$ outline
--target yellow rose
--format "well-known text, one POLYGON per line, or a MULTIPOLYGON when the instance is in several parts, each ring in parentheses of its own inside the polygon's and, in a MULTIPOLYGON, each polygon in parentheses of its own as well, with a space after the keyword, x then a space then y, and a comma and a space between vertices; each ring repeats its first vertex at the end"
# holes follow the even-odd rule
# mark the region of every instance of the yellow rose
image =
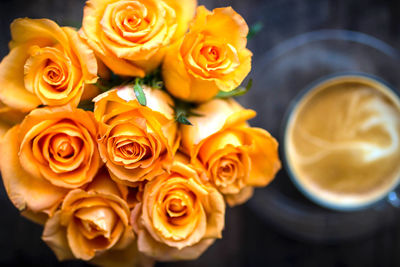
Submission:
MULTIPOLYGON (((22 123, 11 128, 4 137, 1 144, 1 171, 4 184, 9 197, 15 206, 21 211, 26 210, 33 213, 44 212, 51 215, 69 189, 80 187, 90 182, 96 174, 102 163, 98 152, 96 139, 97 131, 97 126, 92 113, 66 106, 36 109, 26 116, 22 123)), ((39 219, 33 214, 26 214, 34 220, 39 219)))
POLYGON ((198 166, 206 170, 208 179, 223 193, 228 204, 233 205, 239 204, 244 202, 251 196, 252 191, 251 187, 257 187, 266 186, 274 177, 281 165, 278 156, 278 144, 274 138, 265 130, 258 128, 249 127, 246 121, 256 115, 254 111, 245 109, 232 99, 226 100, 215 99, 199 106, 194 112, 202 116, 192 117, 188 118, 194 126, 183 126, 181 131, 182 137, 182 147, 191 157, 193 163, 198 166))
POLYGON ((16 19, 11 25, 12 40, 10 44, 10 53, 0 62, 0 100, 12 108, 27 112, 42 104, 51 106, 62 105, 69 103, 73 106, 77 106, 86 87, 85 98, 93 97, 93 87, 87 84, 96 82, 97 76, 97 63, 94 54, 80 38, 74 29, 67 27, 59 27, 55 22, 45 19, 25 19, 16 19))
POLYGON ((129 208, 126 203, 122 198, 117 186, 110 178, 106 170, 102 169, 86 190, 79 189, 75 189, 69 192, 63 201, 60 209, 46 222, 42 238, 53 250, 59 260, 75 258, 86 260, 90 260, 109 250, 114 249, 120 250, 128 247, 134 240, 135 236, 129 224, 129 208))
POLYGON ((173 101, 165 92, 147 87, 143 86, 147 101, 147 106, 142 106, 136 99, 132 86, 125 86, 112 90, 102 94, 95 98, 95 109, 94 114, 96 119, 99 123, 99 150, 102 158, 108 168, 113 179, 131 186, 137 186, 138 182, 152 179, 157 175, 161 174, 170 164, 179 144, 177 132, 177 125, 174 120, 173 101))
POLYGON ((213 186, 203 183, 195 170, 189 163, 189 159, 181 154, 177 154, 170 172, 161 175, 146 184, 143 195, 143 202, 137 205, 132 211, 131 222, 137 235, 139 251, 158 260, 166 261, 173 260, 183 260, 194 259, 201 255, 217 238, 221 238, 221 233, 224 227, 225 204, 222 196, 213 186))
POLYGON ((230 7, 224 8, 216 8, 211 12, 201 5, 197 10, 197 15, 187 34, 167 51, 163 62, 162 71, 163 77, 167 90, 176 97, 187 101, 198 102, 206 101, 214 97, 220 90, 227 92, 232 90, 239 86, 251 69, 251 58, 252 54, 246 47, 247 41, 248 27, 243 18, 230 7))
POLYGON ((88 0, 84 9, 84 14, 81 32, 81 36, 85 38, 89 44, 103 62, 116 74, 126 76, 138 76, 143 77, 147 73, 156 68, 160 63, 164 54, 164 48, 180 37, 186 32, 189 22, 193 18, 197 2, 192 0, 88 0))

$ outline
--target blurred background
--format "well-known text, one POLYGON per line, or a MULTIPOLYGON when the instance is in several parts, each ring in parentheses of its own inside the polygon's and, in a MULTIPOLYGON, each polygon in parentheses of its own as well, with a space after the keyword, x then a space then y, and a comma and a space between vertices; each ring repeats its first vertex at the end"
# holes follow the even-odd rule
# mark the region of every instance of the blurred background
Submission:
MULTIPOLYGON (((256 190, 255 197, 248 203, 239 207, 227 208, 226 225, 222 239, 217 241, 197 261, 170 263, 158 263, 157 266, 345 266, 400 266, 400 211, 381 203, 365 211, 349 213, 332 212, 316 206, 301 196, 291 184, 283 168, 276 179, 269 188, 256 190)), ((259 113, 257 119, 252 124, 265 128, 279 138, 279 128, 289 101, 295 94, 278 86, 296 85, 301 75, 294 73, 292 77, 287 67, 291 62, 286 62, 285 69, 279 69, 279 58, 275 57, 278 52, 286 53, 284 48, 297 41, 296 36, 309 32, 325 29, 344 29, 369 34, 367 41, 381 40, 390 46, 378 46, 385 51, 371 52, 372 62, 367 61, 366 65, 375 64, 372 72, 382 74, 393 73, 386 78, 397 87, 396 73, 398 60, 397 55, 391 48, 400 49, 400 1, 364 0, 224 0, 199 0, 199 4, 205 4, 209 9, 230 5, 245 18, 250 26, 261 21, 263 29, 249 41, 248 46, 253 52, 253 69, 249 76, 255 79, 255 85, 250 94, 239 100, 248 107, 256 109, 259 113), (268 84, 268 78, 269 62, 275 79, 273 84, 268 84)), ((0 266, 86 266, 84 262, 74 261, 58 263, 54 255, 41 239, 41 227, 21 217, 8 199, 2 185, 0 191, 0 266)), ((42 18, 46 17, 64 25, 79 25, 85 0, 0 0, 0 59, 8 53, 8 43, 10 39, 9 25, 13 19, 20 17, 42 18)), ((309 70, 314 66, 309 55, 301 61, 294 63, 309 70)), ((310 81, 306 79, 298 83, 299 90, 310 81)), ((333 55, 321 64, 325 66, 335 59, 333 55)), ((347 36, 348 32, 339 32, 339 37, 347 36)), ((329 74, 332 69, 328 66, 324 71, 329 74)), ((361 58, 365 57, 367 52, 361 52, 361 58)), ((356 66, 356 70, 363 69, 356 66)))

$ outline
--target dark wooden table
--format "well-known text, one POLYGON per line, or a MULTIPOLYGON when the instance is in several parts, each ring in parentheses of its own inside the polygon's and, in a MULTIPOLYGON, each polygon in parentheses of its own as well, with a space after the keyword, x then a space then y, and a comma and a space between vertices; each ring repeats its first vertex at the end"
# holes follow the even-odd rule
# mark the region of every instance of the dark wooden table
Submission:
MULTIPOLYGON (((296 239, 264 221, 246 205, 227 210, 226 225, 223 239, 218 241, 196 261, 173 263, 159 263, 158 266, 322 266, 400 266, 400 225, 392 225, 386 226, 373 233, 355 240, 327 244, 311 242, 296 239)), ((298 34, 314 30, 332 28, 360 31, 381 39, 400 50, 400 1, 356 0, 325 1, 313 0, 238 0, 232 1, 212 0, 198 1, 209 8, 230 5, 246 18, 250 25, 261 20, 265 27, 248 45, 254 53, 253 68, 257 68, 259 58, 267 51, 279 43, 298 34)), ((86 266, 83 262, 74 261, 58 263, 53 254, 40 239, 41 227, 22 218, 11 204, 1 185, 0 190, 0 266, 86 266)), ((7 43, 10 39, 9 23, 16 17, 49 18, 61 23, 68 24, 81 20, 84 0, 0 0, 0 58, 8 53, 7 43)))

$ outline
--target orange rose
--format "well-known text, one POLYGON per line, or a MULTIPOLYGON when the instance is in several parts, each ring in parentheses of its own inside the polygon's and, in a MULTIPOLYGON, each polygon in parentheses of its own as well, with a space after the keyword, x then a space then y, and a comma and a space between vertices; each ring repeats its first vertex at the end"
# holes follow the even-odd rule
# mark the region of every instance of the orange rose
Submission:
MULTIPOLYGON (((69 104, 77 106, 87 84, 96 82, 97 76, 97 65, 95 56, 88 46, 83 43, 74 29, 67 27, 59 27, 55 22, 45 19, 16 19, 11 25, 12 40, 10 44, 10 52, 0 63, 0 100, 12 108, 27 112, 42 104, 51 106, 69 104)), ((89 98, 93 92, 86 92, 85 97, 89 98)))
POLYGON ((163 49, 186 32, 189 22, 193 18, 197 2, 192 0, 89 0, 84 9, 84 13, 81 36, 85 38, 101 60, 115 73, 119 75, 144 77, 145 74, 156 68, 160 63, 164 54, 163 49))
POLYGON ((4 184, 10 199, 18 209, 31 211, 35 213, 43 211, 51 215, 69 189, 80 187, 91 181, 97 172, 101 164, 96 141, 97 127, 92 113, 77 109, 73 109, 68 106, 36 109, 26 116, 22 123, 11 128, 4 137, 1 144, 1 171, 4 184))
POLYGON ((167 90, 176 97, 187 101, 200 102, 206 101, 214 97, 220 90, 227 92, 232 90, 239 86, 251 69, 251 58, 252 54, 246 47, 248 30, 248 26, 242 17, 234 11, 231 7, 215 9, 211 12, 203 6, 197 8, 197 15, 189 31, 180 42, 174 45, 167 51, 162 68, 162 73, 167 90))
POLYGON ((125 249, 132 243, 135 237, 133 232, 129 224, 129 209, 126 203, 122 198, 117 186, 110 178, 106 170, 102 170, 90 184, 86 190, 79 189, 75 189, 69 192, 65 198, 60 209, 46 222, 42 238, 53 250, 59 260, 74 258, 86 260, 90 260, 111 249, 125 249))
POLYGON ((143 86, 147 101, 147 106, 142 106, 136 99, 132 86, 126 86, 103 93, 95 98, 95 117, 99 124, 99 150, 102 158, 109 170, 113 179, 128 185, 136 186, 138 182, 152 179, 157 175, 161 174, 170 164, 179 144, 177 138, 177 125, 174 120, 173 101, 165 92, 147 87, 143 86))
POLYGON ((190 117, 189 119, 194 126, 182 126, 182 147, 191 157, 192 161, 195 165, 205 169, 210 180, 226 198, 228 204, 232 205, 239 204, 247 200, 252 195, 252 186, 266 186, 274 177, 281 165, 278 156, 278 144, 274 138, 265 130, 258 128, 249 127, 245 121, 255 116, 255 112, 251 110, 245 110, 236 102, 233 99, 227 100, 216 99, 199 106, 194 112, 203 115, 196 117, 190 117))
POLYGON ((222 196, 213 186, 205 184, 201 181, 197 172, 189 164, 189 159, 181 154, 177 154, 173 165, 169 173, 164 173, 146 184, 143 195, 143 202, 137 205, 132 212, 131 221, 138 238, 138 249, 147 255, 163 261, 174 260, 183 260, 194 259, 201 255, 217 238, 221 238, 221 233, 224 226, 225 204, 222 196))

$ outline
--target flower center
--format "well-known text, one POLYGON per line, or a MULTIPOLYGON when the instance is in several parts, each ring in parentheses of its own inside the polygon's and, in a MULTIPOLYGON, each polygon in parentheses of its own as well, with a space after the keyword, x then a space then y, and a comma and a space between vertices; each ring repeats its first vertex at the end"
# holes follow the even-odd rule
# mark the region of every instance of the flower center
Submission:
POLYGON ((147 145, 141 144, 132 140, 124 140, 126 141, 119 142, 116 147, 116 152, 115 154, 119 157, 129 160, 134 160, 138 161, 140 160, 144 160, 151 156, 151 153, 147 145))
POLYGON ((122 30, 134 32, 144 29, 148 26, 148 21, 139 14, 136 12, 129 12, 131 13, 127 14, 122 24, 124 26, 122 30))
POLYGON ((160 152, 159 148, 159 144, 155 138, 150 134, 146 132, 146 123, 137 117, 138 121, 126 122, 123 120, 134 120, 129 117, 125 118, 125 116, 132 116, 132 114, 128 114, 121 115, 114 118, 122 121, 113 127, 109 134, 109 137, 105 140, 108 157, 113 163, 128 169, 133 169, 145 166, 146 167, 151 165, 157 158, 160 152))
POLYGON ((80 138, 74 137, 69 136, 63 133, 59 133, 51 137, 49 149, 49 152, 51 156, 51 158, 57 162, 64 162, 72 157, 79 152, 82 145, 82 141, 80 138))
POLYGON ((123 41, 113 35, 116 33, 125 40, 135 43, 140 43, 143 38, 151 31, 150 26, 153 14, 148 7, 139 1, 120 1, 107 5, 103 19, 104 22, 103 27, 107 36, 112 40, 118 43, 123 42, 120 44, 127 44, 123 41), (108 31, 112 29, 112 32, 108 31))
POLYGON ((138 143, 128 143, 130 144, 123 145, 123 146, 119 148, 121 153, 128 157, 136 157, 142 154, 144 149, 143 149, 142 145, 141 147, 138 143))
POLYGON ((117 216, 113 210, 110 207, 94 206, 92 207, 87 207, 79 209, 75 214, 75 217, 79 222, 82 234, 88 239, 93 239, 99 237, 103 237, 109 239, 117 222, 117 216))
POLYGON ((214 62, 218 60, 220 56, 220 53, 217 47, 213 46, 206 46, 201 49, 201 53, 206 57, 208 61, 214 62))
POLYGON ((228 74, 234 71, 240 64, 238 53, 236 49, 232 45, 214 40, 214 38, 205 33, 201 33, 191 37, 193 38, 185 38, 181 47, 181 54, 186 65, 190 67, 190 70, 199 75, 206 78, 211 78, 220 77, 228 74))
POLYGON ((175 198, 177 199, 171 199, 167 206, 167 212, 168 216, 173 217, 178 217, 184 215, 186 212, 186 205, 181 199, 175 198))
POLYGON ((83 164, 87 155, 84 146, 84 140, 79 128, 71 121, 66 119, 58 122, 44 130, 43 133, 36 137, 32 141, 32 153, 37 160, 43 164, 47 165, 50 169, 45 172, 46 174, 51 172, 58 173, 66 173, 75 171, 83 164))
POLYGON ((61 91, 65 89, 61 87, 56 87, 59 86, 65 80, 65 76, 63 71, 61 67, 54 62, 50 62, 45 68, 43 72, 43 78, 45 82, 54 87, 55 90, 61 91))
POLYGON ((60 157, 65 158, 69 158, 73 156, 74 152, 74 150, 71 144, 70 143, 65 141, 61 144, 60 145, 57 149, 57 155, 60 157))
POLYGON ((168 192, 168 193, 164 198, 164 212, 167 217, 169 222, 173 225, 182 225, 186 224, 189 217, 194 206, 196 199, 195 195, 191 192, 183 188, 176 188, 168 192))
POLYGON ((129 26, 129 28, 133 29, 140 24, 141 18, 139 18, 135 15, 137 14, 132 14, 126 18, 125 21, 126 21, 125 25, 128 26, 129 26))

